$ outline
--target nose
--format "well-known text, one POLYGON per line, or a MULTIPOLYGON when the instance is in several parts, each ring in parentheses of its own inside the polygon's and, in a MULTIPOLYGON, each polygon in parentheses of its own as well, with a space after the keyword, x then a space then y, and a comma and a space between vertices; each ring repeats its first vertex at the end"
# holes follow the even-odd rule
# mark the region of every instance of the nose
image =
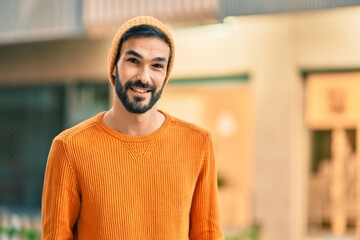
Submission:
POLYGON ((138 80, 139 80, 143 83, 148 83, 151 79, 151 73, 149 68, 145 66, 142 68, 141 69, 138 74, 138 80))

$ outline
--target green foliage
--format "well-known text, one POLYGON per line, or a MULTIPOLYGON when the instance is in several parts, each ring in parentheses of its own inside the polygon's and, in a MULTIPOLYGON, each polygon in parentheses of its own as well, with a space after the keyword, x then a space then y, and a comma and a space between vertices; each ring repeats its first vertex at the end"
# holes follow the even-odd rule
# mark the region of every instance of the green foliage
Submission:
POLYGON ((218 175, 217 182, 219 188, 223 187, 224 186, 226 182, 224 178, 222 176, 218 175))
POLYGON ((40 232, 39 232, 35 230, 30 230, 32 229, 27 230, 21 229, 23 230, 18 230, 13 227, 7 227, 9 228, 1 227, 0 225, 0 236, 14 237, 15 236, 21 237, 21 239, 32 240, 39 240, 40 238, 40 232))
POLYGON ((229 235, 225 237, 225 240, 260 240, 260 228, 258 227, 252 227, 245 231, 243 231, 233 235, 229 235))

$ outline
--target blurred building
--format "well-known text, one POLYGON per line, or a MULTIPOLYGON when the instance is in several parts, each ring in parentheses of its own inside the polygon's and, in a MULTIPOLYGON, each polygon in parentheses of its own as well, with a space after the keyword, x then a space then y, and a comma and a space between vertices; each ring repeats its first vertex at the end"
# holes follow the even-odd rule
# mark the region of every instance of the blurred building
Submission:
POLYGON ((193 122, 211 131, 214 141, 219 173, 221 214, 225 231, 230 235, 258 224, 261 229, 261 240, 323 240, 338 236, 348 239, 357 239, 360 235, 360 178, 356 170, 360 170, 358 126, 360 117, 357 108, 360 103, 360 23, 360 7, 356 6, 357 1, 295 1, 195 0, 105 0, 101 1, 89 0, 5 0, 0 3, 0 206, 14 212, 32 212, 40 209, 42 184, 47 155, 53 137, 63 129, 108 108, 112 94, 107 77, 107 51, 115 31, 126 19, 141 14, 153 15, 170 25, 176 44, 176 59, 172 78, 160 102, 160 107, 173 115, 193 122))

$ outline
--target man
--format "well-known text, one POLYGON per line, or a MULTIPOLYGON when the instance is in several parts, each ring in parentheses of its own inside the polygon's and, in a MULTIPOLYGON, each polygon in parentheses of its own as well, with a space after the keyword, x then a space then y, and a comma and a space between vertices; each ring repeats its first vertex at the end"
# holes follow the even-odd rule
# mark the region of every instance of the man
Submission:
POLYGON ((116 34, 109 51, 109 77, 114 88, 113 106, 109 111, 101 113, 59 134, 54 140, 49 154, 44 183, 42 207, 42 239, 121 239, 128 240, 155 239, 179 240, 186 239, 224 239, 218 214, 216 170, 212 144, 209 134, 196 126, 177 119, 157 109, 156 104, 168 80, 174 61, 174 42, 169 31, 163 23, 152 17, 141 16, 130 20, 121 26, 116 34))

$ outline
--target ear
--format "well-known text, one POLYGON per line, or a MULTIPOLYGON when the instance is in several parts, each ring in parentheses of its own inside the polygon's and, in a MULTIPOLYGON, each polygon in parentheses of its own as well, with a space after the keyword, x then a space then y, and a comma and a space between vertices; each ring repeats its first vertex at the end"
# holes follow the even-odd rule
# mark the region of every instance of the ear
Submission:
POLYGON ((116 75, 116 69, 115 64, 113 68, 112 74, 115 78, 116 75))

